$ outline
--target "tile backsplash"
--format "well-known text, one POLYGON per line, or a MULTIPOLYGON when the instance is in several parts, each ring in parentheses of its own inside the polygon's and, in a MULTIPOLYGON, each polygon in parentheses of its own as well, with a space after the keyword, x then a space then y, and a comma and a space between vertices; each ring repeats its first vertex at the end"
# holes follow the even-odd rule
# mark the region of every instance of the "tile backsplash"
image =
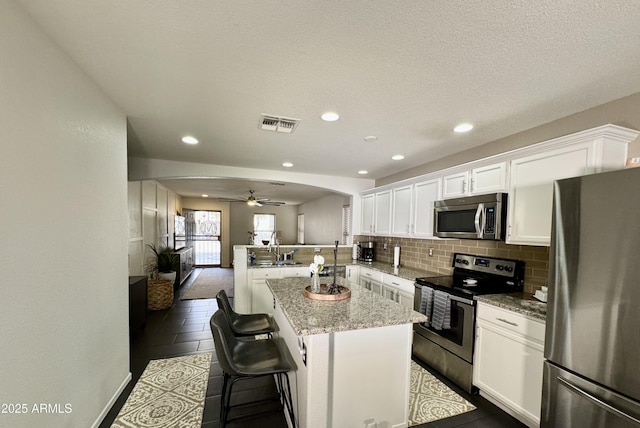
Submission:
POLYGON ((354 237, 354 242, 360 242, 371 241, 375 242, 375 261, 393 263, 393 246, 400 245, 400 265, 444 275, 451 274, 453 253, 460 253, 520 260, 525 261, 525 292, 533 293, 547 282, 549 248, 545 246, 508 245, 503 242, 450 239, 427 240, 422 239, 381 237, 360 235, 354 237), (428 255, 431 248, 433 256, 428 255), (386 242, 387 249, 383 250, 386 242))

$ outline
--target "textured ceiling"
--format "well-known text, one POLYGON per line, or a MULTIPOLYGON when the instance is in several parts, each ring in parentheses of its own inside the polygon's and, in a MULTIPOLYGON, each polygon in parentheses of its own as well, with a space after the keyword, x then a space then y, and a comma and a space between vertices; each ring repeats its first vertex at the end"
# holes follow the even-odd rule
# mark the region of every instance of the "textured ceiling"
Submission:
POLYGON ((130 129, 129 154, 133 156, 279 170, 283 161, 294 162, 294 171, 354 177, 359 169, 369 170, 368 178, 379 178, 540 125, 586 109, 640 91, 640 2, 636 0, 516 1, 512 0, 454 1, 325 1, 95 0, 18 0, 41 26, 127 114, 130 129), (258 124, 262 113, 302 119, 293 135, 260 131, 258 124), (461 120, 475 123, 476 129, 466 135, 453 134, 450 129, 461 120), (321 112, 336 110, 342 118, 333 124, 319 120, 321 112), (202 141, 198 146, 186 146, 178 141, 187 133, 202 141), (392 154, 405 154, 405 161, 391 161, 392 154), (372 134, 379 140, 367 144, 363 139, 372 134))

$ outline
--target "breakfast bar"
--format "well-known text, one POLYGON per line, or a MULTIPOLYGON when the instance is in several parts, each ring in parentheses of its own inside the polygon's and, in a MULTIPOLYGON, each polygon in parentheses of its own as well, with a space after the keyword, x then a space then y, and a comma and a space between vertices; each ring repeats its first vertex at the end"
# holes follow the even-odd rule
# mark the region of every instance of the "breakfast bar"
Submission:
MULTIPOLYGON (((266 280, 274 298, 274 317, 279 327, 278 336, 283 338, 297 365, 297 371, 290 373, 296 425, 302 428, 375 426, 406 427, 409 408, 410 366, 413 323, 427 321, 425 316, 359 286, 351 285, 351 298, 335 301, 312 300, 304 296, 303 291, 310 283, 307 277, 266 280)), ((347 282, 342 278, 337 278, 338 284, 347 286, 347 282)), ((332 281, 328 278, 322 282, 332 281)))

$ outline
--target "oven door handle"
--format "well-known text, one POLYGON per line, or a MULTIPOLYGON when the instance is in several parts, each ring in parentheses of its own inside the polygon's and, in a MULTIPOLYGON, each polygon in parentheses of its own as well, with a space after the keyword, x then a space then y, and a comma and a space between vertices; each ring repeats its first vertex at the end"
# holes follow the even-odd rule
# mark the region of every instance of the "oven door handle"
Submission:
POLYGON ((482 240, 485 226, 484 205, 483 203, 479 203, 476 212, 474 220, 474 225, 476 230, 477 238, 482 240))
POLYGON ((449 299, 455 301, 467 304, 473 306, 474 302, 471 300, 463 298, 449 294, 449 299))

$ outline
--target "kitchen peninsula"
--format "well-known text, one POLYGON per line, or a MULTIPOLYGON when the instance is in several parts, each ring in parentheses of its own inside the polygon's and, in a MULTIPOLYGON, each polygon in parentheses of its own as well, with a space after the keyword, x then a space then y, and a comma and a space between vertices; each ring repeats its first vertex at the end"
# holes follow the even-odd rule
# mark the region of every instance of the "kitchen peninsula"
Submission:
MULTIPOLYGON (((284 339, 297 365, 297 371, 290 373, 295 417, 300 428, 328 427, 356 427, 376 423, 380 426, 406 428, 409 408, 410 366, 413 323, 427 321, 425 316, 359 286, 351 286, 351 298, 338 301, 321 301, 309 299, 303 295, 303 289, 311 283, 308 278, 267 279, 266 281, 274 296, 274 317, 279 327, 278 335, 284 339)), ((339 285, 348 285, 344 278, 336 278, 339 285)))

